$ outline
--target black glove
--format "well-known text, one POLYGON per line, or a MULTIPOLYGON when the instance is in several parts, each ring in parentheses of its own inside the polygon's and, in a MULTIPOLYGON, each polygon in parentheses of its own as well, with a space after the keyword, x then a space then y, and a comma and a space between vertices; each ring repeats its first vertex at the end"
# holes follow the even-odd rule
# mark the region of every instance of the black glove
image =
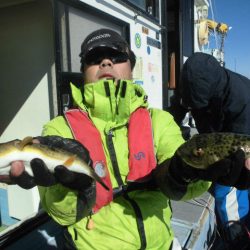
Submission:
POLYGON ((230 221, 230 225, 223 228, 223 234, 227 249, 233 249, 231 250, 237 249, 246 250, 250 249, 250 239, 249 232, 247 227, 243 222, 239 221, 230 221))
MULTIPOLYGON (((22 187, 22 188, 29 189, 37 185, 44 186, 48 187, 54 185, 58 182, 71 189, 78 190, 78 191, 83 190, 92 185, 94 181, 92 178, 84 174, 77 173, 69 170, 63 166, 56 166, 54 175, 51 173, 45 164, 41 159, 33 159, 30 164, 33 172, 34 177, 30 176, 25 170, 20 176, 10 176, 12 181, 22 187)), ((57 136, 46 136, 44 137, 36 137, 39 141, 42 144, 52 148, 57 148, 73 153, 84 159, 85 162, 91 164, 91 159, 90 159, 88 150, 80 143, 73 139, 68 139, 57 136)))
POLYGON ((185 163, 179 155, 175 154, 171 159, 171 161, 168 168, 168 175, 180 184, 185 185, 193 181, 198 180, 198 177, 196 171, 198 170, 191 167, 185 163))
POLYGON ((212 165, 207 169, 208 173, 210 173, 215 172, 214 177, 215 178, 210 181, 216 181, 216 183, 227 186, 232 186, 240 190, 242 190, 250 188, 250 172, 245 166, 245 154, 243 150, 239 150, 232 154, 228 157, 215 163, 212 165), (218 172, 215 171, 217 170, 218 172))
POLYGON ((245 166, 245 154, 241 149, 232 154, 228 157, 217 162, 211 165, 205 170, 201 169, 194 168, 188 165, 182 161, 181 157, 175 154, 171 160, 169 168, 169 174, 178 182, 183 184, 198 180, 200 179, 203 180, 215 182, 219 184, 229 186, 233 186, 239 189, 246 189, 250 187, 250 172, 245 166))

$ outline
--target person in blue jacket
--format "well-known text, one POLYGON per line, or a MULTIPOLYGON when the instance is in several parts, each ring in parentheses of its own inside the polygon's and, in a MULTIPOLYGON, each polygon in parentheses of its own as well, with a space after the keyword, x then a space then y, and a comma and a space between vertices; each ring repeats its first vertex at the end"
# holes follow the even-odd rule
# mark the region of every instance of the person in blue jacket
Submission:
MULTIPOLYGON (((179 92, 181 103, 187 110, 191 110, 192 115, 195 120, 196 126, 199 133, 220 132, 230 132, 246 134, 250 134, 250 80, 242 75, 231 71, 226 68, 221 66, 217 60, 212 56, 198 51, 188 58, 184 64, 181 75, 181 80, 179 86, 179 92)), ((222 236, 229 246, 233 248, 237 247, 241 249, 250 249, 250 239, 249 235, 250 223, 249 198, 249 191, 244 186, 235 188, 214 183, 212 190, 215 200, 217 217, 221 228, 222 236)), ((246 176, 241 176, 242 179, 247 178, 246 176)))

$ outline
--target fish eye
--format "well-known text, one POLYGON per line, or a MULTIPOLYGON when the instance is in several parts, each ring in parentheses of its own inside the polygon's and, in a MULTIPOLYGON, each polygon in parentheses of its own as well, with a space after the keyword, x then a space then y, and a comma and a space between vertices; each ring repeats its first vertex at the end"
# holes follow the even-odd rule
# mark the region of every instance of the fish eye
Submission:
POLYGON ((204 155, 204 152, 202 148, 197 148, 199 149, 194 149, 193 151, 193 155, 197 157, 200 157, 204 155))

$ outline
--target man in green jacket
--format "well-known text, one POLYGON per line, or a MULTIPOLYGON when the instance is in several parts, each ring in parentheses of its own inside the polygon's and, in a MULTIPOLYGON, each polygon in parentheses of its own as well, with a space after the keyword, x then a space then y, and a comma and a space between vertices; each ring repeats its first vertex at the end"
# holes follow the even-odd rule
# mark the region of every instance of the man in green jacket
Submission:
POLYGON ((43 208, 58 223, 66 227, 65 236, 65 249, 124 249, 128 250, 139 249, 170 250, 174 235, 170 223, 171 216, 170 199, 181 200, 190 199, 200 195, 207 190, 214 179, 219 180, 231 171, 239 157, 244 157, 241 152, 234 155, 229 159, 220 161, 217 165, 223 166, 224 171, 218 171, 215 165, 208 171, 200 172, 185 164, 175 153, 176 149, 184 142, 179 128, 174 121, 172 116, 163 110, 148 108, 147 97, 142 87, 133 83, 132 78, 132 71, 136 61, 135 56, 124 39, 114 31, 107 29, 100 29, 90 34, 82 43, 80 56, 84 82, 83 92, 71 84, 74 109, 70 110, 63 116, 58 116, 44 126, 43 136, 36 138, 43 144, 64 149, 78 155, 91 165, 110 189, 106 190, 88 176, 72 172, 63 166, 56 166, 54 175, 50 173, 41 159, 32 159, 31 166, 35 177, 29 176, 24 170, 22 162, 12 162, 11 177, 14 182, 26 189, 38 185, 43 208))

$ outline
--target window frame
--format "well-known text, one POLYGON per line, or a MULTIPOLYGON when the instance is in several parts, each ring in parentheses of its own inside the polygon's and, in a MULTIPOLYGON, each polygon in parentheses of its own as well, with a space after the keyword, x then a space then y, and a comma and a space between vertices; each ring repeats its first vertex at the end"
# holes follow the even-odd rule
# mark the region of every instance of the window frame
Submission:
POLYGON ((132 1, 124 0, 113 0, 124 5, 130 9, 131 9, 136 12, 137 15, 142 15, 140 16, 144 17, 148 19, 148 18, 154 23, 158 25, 160 24, 160 15, 161 17, 160 9, 161 1, 165 1, 163 0, 158 0, 158 17, 155 16, 150 14, 145 10, 141 8, 137 5, 131 2, 132 1))

